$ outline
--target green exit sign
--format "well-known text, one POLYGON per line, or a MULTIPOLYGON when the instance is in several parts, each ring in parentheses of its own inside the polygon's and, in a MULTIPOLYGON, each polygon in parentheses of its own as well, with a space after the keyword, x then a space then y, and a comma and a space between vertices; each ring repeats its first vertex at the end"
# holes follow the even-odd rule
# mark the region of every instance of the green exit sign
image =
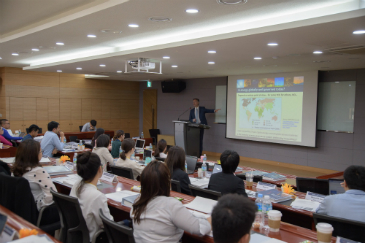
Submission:
POLYGON ((152 82, 151 81, 147 81, 147 87, 152 87, 152 82))

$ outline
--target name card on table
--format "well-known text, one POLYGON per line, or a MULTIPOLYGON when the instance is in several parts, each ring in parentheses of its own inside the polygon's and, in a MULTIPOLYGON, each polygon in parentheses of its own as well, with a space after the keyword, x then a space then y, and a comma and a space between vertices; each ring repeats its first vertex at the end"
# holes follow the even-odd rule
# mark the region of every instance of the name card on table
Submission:
POLYGON ((116 175, 110 173, 104 172, 103 173, 103 174, 101 178, 99 179, 102 180, 110 182, 116 182, 118 181, 116 175))
POLYGON ((306 195, 305 199, 316 202, 322 203, 322 202, 326 196, 324 195, 311 192, 308 191, 306 195))
POLYGON ((9 242, 13 240, 15 235, 17 231, 8 225, 5 225, 2 233, 0 236, 0 242, 9 242))
POLYGON ((267 190, 276 189, 276 185, 268 183, 260 182, 259 181, 256 187, 256 189, 265 190, 267 190))
POLYGON ((74 164, 71 162, 66 162, 65 167, 70 170, 72 170, 70 171, 74 170, 74 164))

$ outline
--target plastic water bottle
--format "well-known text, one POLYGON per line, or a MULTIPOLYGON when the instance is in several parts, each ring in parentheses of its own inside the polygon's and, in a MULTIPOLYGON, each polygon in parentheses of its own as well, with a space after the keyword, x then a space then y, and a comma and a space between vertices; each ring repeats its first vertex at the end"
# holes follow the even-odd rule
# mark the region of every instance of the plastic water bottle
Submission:
POLYGON ((75 172, 76 170, 77 166, 76 168, 77 164, 77 153, 74 153, 73 161, 74 167, 75 172))
POLYGON ((270 198, 270 196, 269 195, 265 195, 263 201, 262 207, 262 211, 267 215, 268 211, 272 210, 272 204, 270 198))
POLYGON ((135 160, 135 156, 133 152, 130 159, 132 160, 135 160))
POLYGON ((141 138, 144 138, 144 135, 142 131, 141 136, 141 138))
POLYGON ((149 146, 151 151, 152 151, 153 147, 151 142, 149 146))
POLYGON ((263 196, 262 194, 258 194, 257 199, 255 201, 256 206, 257 204, 258 212, 262 212, 263 210, 262 211, 263 205, 263 196))
POLYGON ((119 153, 120 155, 123 151, 121 145, 119 149, 119 153))
POLYGON ((206 163, 203 163, 201 169, 202 167, 203 174, 203 178, 207 177, 206 176, 206 174, 207 168, 206 163))
POLYGON ((66 145, 67 141, 65 136, 64 139, 63 143, 65 143, 66 145))
POLYGON ((185 161, 185 172, 187 172, 187 163, 185 161))
POLYGON ((207 159, 206 153, 205 155, 204 153, 203 162, 204 163, 206 163, 207 159))

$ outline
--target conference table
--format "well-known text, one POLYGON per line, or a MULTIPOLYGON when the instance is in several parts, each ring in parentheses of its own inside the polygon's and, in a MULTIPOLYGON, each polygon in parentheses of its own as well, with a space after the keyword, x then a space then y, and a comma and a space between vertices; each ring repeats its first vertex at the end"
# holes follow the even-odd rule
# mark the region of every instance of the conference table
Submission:
POLYGON ((19 232, 21 228, 26 228, 31 230, 34 229, 38 231, 38 235, 42 235, 46 234, 52 241, 58 243, 62 243, 53 237, 34 225, 24 219, 6 208, 0 205, 0 214, 6 215, 7 216, 7 220, 6 224, 17 231, 18 232, 19 232))
POLYGON ((2 149, 0 149, 0 158, 13 157, 15 157, 17 148, 15 147, 10 146, 6 145, 5 146, 4 144, 2 149))

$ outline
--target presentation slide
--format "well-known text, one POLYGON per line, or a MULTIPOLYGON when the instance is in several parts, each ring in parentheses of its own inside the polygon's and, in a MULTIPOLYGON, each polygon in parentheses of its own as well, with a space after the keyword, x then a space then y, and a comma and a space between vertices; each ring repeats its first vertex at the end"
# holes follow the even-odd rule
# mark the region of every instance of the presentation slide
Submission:
POLYGON ((230 138, 243 139, 259 141, 315 147, 317 99, 318 79, 318 72, 316 72, 268 74, 237 76, 230 76, 228 81, 227 120, 227 127, 226 136, 230 138))

